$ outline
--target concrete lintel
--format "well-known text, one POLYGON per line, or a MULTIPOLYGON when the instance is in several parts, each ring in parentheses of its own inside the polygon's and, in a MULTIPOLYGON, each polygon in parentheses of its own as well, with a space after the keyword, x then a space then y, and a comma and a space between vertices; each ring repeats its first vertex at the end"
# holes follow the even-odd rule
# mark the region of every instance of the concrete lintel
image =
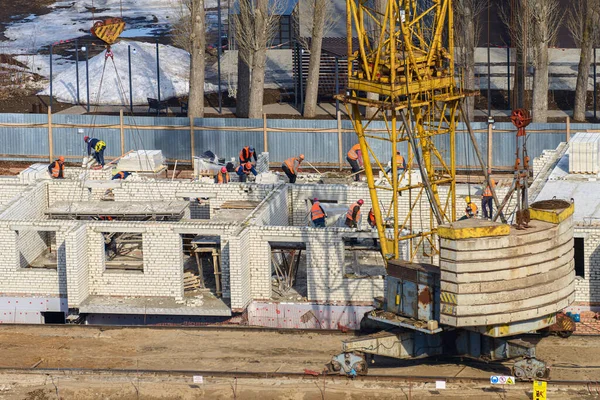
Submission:
POLYGON ((214 236, 229 235, 225 228, 223 230, 213 229, 208 229, 201 227, 177 227, 172 230, 176 234, 192 234, 204 236, 214 236))
POLYGON ((308 241, 308 234, 307 237, 299 237, 280 235, 274 236, 270 236, 266 235, 268 236, 262 236, 262 240, 264 241, 282 243, 288 242, 297 243, 307 243, 308 241))
POLYGON ((26 225, 10 225, 10 230, 17 231, 29 231, 50 232, 54 232, 61 231, 63 227, 59 226, 46 226, 26 225))
POLYGON ((175 196, 179 198, 188 198, 192 199, 199 198, 213 198, 217 197, 217 193, 215 192, 207 192, 200 191, 196 192, 176 192, 175 196))
POLYGON ((114 232, 121 233, 146 233, 149 229, 145 227, 116 227, 105 225, 105 227, 100 227, 94 226, 93 231, 97 233, 110 233, 114 232))

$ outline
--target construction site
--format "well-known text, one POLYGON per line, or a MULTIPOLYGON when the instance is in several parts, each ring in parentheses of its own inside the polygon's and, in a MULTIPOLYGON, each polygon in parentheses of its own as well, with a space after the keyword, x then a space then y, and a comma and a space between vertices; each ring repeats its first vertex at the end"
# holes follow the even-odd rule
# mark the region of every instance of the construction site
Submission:
MULTIPOLYGON (((338 142, 327 142, 340 159, 314 166, 308 152, 283 155, 279 145, 269 147, 266 116, 261 144, 242 142, 243 129, 235 139, 236 151, 221 151, 226 135, 205 134, 198 149, 196 128, 209 130, 203 119, 190 117, 178 125, 179 133, 148 143, 143 120, 131 118, 126 130, 122 108, 119 127, 95 116, 83 130, 48 114, 45 125, 33 128, 47 131, 48 163, 32 163, 0 178, 0 397, 9 399, 90 398, 323 398, 534 398, 595 398, 599 397, 600 239, 597 190, 600 167, 600 149, 597 131, 568 132, 563 143, 530 157, 528 128, 534 119, 524 103, 512 110, 506 142, 494 138, 491 120, 484 149, 465 112, 468 95, 455 68, 452 0, 439 0, 426 7, 416 0, 388 1, 381 10, 362 0, 347 0, 347 86, 335 96, 348 115, 353 133, 350 147, 342 139, 338 112, 338 142), (160 146, 186 141, 189 130, 190 163, 167 160, 160 146), (501 142, 512 168, 493 168, 492 145, 501 142), (101 134, 110 130, 121 143, 101 134)), ((105 64, 113 57, 110 48, 126 26, 120 17, 95 22, 91 33, 106 44, 105 64)), ((5 122, 0 131, 16 141, 8 130, 22 127, 17 122, 5 122)), ((297 151, 297 138, 286 137, 297 151)))

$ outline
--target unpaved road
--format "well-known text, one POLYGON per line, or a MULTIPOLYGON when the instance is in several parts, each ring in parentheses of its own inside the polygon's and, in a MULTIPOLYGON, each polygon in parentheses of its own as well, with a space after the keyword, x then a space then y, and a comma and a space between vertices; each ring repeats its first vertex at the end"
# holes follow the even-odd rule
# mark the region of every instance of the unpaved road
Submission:
MULTIPOLYGON (((0 367, 27 368, 39 363, 37 368, 66 368, 195 371, 301 372, 305 369, 321 371, 332 355, 340 351, 340 342, 345 336, 307 333, 291 334, 223 330, 213 331, 140 328, 105 329, 93 327, 65 327, 0 325, 0 367)), ((189 376, 177 375, 154 377, 141 374, 91 374, 79 376, 68 373, 36 374, 10 374, 6 372, 0 375, 0 399, 98 399, 177 398, 302 399, 355 399, 372 398, 381 399, 410 398, 430 398, 530 398, 530 385, 519 385, 504 393, 491 392, 487 384, 453 383, 443 393, 436 392, 434 384, 395 382, 356 381, 308 378, 304 379, 246 379, 206 378, 203 384, 193 385, 189 376)), ((600 337, 572 337, 567 340, 549 336, 538 343, 537 356, 553 365, 552 379, 600 381, 600 355, 600 337), (581 369, 567 368, 574 366, 588 367, 581 369)), ((457 361, 403 361, 378 359, 370 368, 370 374, 393 375, 483 377, 509 372, 503 365, 463 364, 457 361)), ((556 398, 590 398, 582 387, 561 388, 556 398)))

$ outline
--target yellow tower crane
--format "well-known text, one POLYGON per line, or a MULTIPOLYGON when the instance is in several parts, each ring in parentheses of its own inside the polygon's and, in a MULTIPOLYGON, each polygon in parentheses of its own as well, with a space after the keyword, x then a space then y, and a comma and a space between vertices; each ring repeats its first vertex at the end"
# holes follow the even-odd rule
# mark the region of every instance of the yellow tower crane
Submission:
POLYGON ((439 251, 435 236, 438 225, 456 220, 455 184, 456 167, 455 144, 457 117, 461 110, 461 102, 465 95, 456 83, 454 64, 454 46, 452 0, 347 0, 348 70, 348 91, 339 97, 345 104, 358 137, 383 255, 386 260, 400 258, 401 241, 409 241, 409 256, 410 261, 434 256, 439 251), (379 141, 387 142, 391 150, 391 173, 376 181, 373 171, 373 164, 383 170, 388 160, 381 161, 373 149, 379 141), (407 142, 406 169, 398 176, 396 153, 401 142, 407 142), (376 119, 384 119, 386 129, 378 131, 368 130, 369 124, 376 119), (431 209, 426 218, 421 216, 420 204, 425 197, 429 201, 431 209), (408 214, 399 215, 399 202, 401 194, 409 209, 408 214), (368 120, 361 113, 362 106, 376 110, 368 120), (382 210, 384 199, 389 199, 389 206, 382 210), (353 52, 353 43, 358 42, 358 50, 353 52), (414 165, 420 173, 412 174, 414 165))

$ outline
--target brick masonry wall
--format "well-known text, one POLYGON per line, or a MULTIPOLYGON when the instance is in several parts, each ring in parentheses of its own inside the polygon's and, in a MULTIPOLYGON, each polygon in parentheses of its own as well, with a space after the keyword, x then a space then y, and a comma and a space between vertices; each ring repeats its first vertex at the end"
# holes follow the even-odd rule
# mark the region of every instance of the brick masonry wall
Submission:
MULTIPOLYGON (((49 296, 67 296, 66 273, 65 240, 65 233, 72 225, 67 224, 60 228, 48 226, 44 228, 43 224, 28 222, 19 222, 19 228, 21 232, 28 232, 19 238, 11 222, 0 221, 0 295, 13 295, 34 296, 38 295, 49 296), (29 241, 40 237, 38 230, 45 229, 54 231, 56 236, 56 245, 53 249, 57 254, 57 269, 35 268, 22 268, 26 263, 21 261, 23 257, 21 250, 27 247, 29 241)), ((46 249, 45 244, 38 249, 46 249)))
POLYGON ((235 311, 241 311, 252 301, 251 291, 250 254, 250 249, 256 244, 250 243, 249 236, 250 238, 249 229, 241 229, 230 237, 228 246, 231 299, 231 308, 235 311))
POLYGON ((271 295, 271 261, 269 241, 274 242, 302 242, 306 243, 307 267, 307 284, 308 300, 319 302, 340 302, 371 303, 374 297, 383 295, 383 279, 358 279, 344 278, 344 250, 343 236, 354 231, 346 228, 330 228, 326 230, 302 227, 252 227, 250 256, 252 299, 269 299, 271 295))
POLYGON ((584 311, 580 313, 580 323, 576 323, 576 329, 575 334, 584 335, 600 335, 600 319, 596 318, 597 313, 593 311, 584 311))
POLYGON ((89 266, 90 294, 94 295, 115 296, 163 296, 183 299, 183 262, 181 237, 170 226, 161 224, 146 224, 146 231, 142 233, 143 241, 143 272, 135 271, 105 270, 105 252, 102 232, 111 232, 111 228, 138 228, 137 224, 112 224, 103 229, 90 224, 87 230, 90 245, 88 250, 89 266))
POLYGON ((270 225, 287 226, 289 223, 288 187, 290 185, 282 184, 268 194, 258 207, 248 216, 247 223, 254 226, 270 225))
POLYGON ((79 224, 67 232, 65 242, 67 287, 69 308, 77 308, 89 296, 89 268, 88 259, 87 230, 85 224, 79 224))

